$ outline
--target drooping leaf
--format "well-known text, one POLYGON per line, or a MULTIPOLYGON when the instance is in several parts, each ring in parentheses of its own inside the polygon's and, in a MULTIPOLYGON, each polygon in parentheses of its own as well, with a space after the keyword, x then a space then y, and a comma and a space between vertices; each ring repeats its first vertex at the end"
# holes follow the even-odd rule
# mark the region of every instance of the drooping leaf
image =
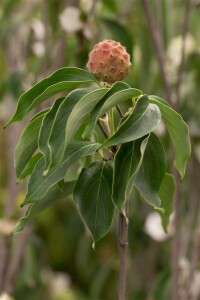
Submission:
POLYGON ((71 142, 76 132, 79 128, 83 122, 86 116, 87 116, 97 103, 104 95, 108 90, 107 88, 101 88, 87 94, 76 104, 69 117, 68 120, 66 127, 65 140, 65 147, 71 142))
POLYGON ((45 161, 46 167, 49 163, 50 159, 50 149, 48 141, 49 141, 49 137, 51 132, 54 121, 55 116, 61 104, 64 99, 64 97, 57 99, 54 103, 52 107, 46 114, 43 119, 42 124, 40 128, 38 140, 38 146, 40 151, 43 155, 45 157, 45 161))
POLYGON ((23 131, 17 144, 15 151, 14 158, 14 162, 17 180, 19 179, 21 174, 29 160, 34 153, 38 147, 38 136, 39 132, 43 119, 48 111, 49 110, 44 110, 33 117, 26 126, 23 131))
POLYGON ((142 93, 140 90, 132 88, 127 88, 129 87, 126 83, 120 82, 116 82, 113 86, 101 100, 94 109, 91 113, 91 117, 87 127, 86 128, 83 134, 83 138, 84 138, 89 134, 91 133, 95 126, 97 121, 101 116, 107 112, 113 107, 129 99, 139 97, 142 93))
POLYGON ((131 142, 123 144, 120 147, 114 158, 113 182, 112 193, 113 201, 118 210, 123 214, 126 215, 125 208, 125 202, 129 200, 129 194, 133 187, 133 179, 136 174, 140 168, 145 150, 147 143, 148 143, 149 135, 147 137, 131 142))
POLYGON ((112 190, 112 178, 113 174, 111 162, 96 161, 88 168, 83 170, 80 175, 76 184, 73 195, 79 212, 85 224, 91 233, 94 241, 95 242, 105 236, 109 230, 113 219, 114 207, 111 194, 112 190))
POLYGON ((189 131, 187 125, 179 114, 170 107, 166 105, 160 101, 157 100, 159 99, 155 96, 150 96, 150 101, 158 106, 159 106, 162 115, 163 121, 164 121, 170 136, 174 148, 175 154, 175 159, 174 164, 176 168, 179 172, 181 177, 182 180, 185 174, 186 164, 191 152, 191 148, 189 136, 189 131))
POLYGON ((173 206, 174 202, 173 201, 175 190, 175 186, 176 186, 174 177, 170 174, 166 173, 161 184, 159 191, 159 193, 158 193, 162 203, 162 207, 163 207, 165 211, 164 215, 163 213, 160 213, 162 220, 162 224, 165 231, 167 231, 167 229, 169 222, 169 218, 173 211, 173 206))
POLYGON ((77 103, 81 98, 93 90, 90 88, 86 88, 84 89, 77 89, 71 92, 64 100, 60 106, 56 115, 54 123, 52 127, 51 134, 48 141, 50 152, 50 158, 49 165, 46 167, 50 168, 54 166, 60 162, 62 158, 64 152, 65 144, 65 134, 67 122, 70 114, 77 103))
POLYGON ((25 225, 34 219, 37 215, 50 206, 55 203, 62 199, 65 199, 68 195, 72 194, 75 185, 75 181, 71 182, 64 183, 62 191, 61 192, 58 186, 58 185, 53 186, 49 191, 45 197, 39 201, 32 203, 28 208, 25 214, 17 223, 13 231, 12 232, 13 236, 19 233, 24 229, 25 225))
POLYGON ((62 68, 58 70, 50 76, 44 79, 38 83, 20 97, 18 102, 16 111, 14 115, 6 125, 7 126, 14 122, 22 120, 27 113, 39 104, 54 95, 64 91, 68 90, 77 86, 84 83, 93 82, 97 82, 94 76, 90 73, 84 70, 77 68, 68 67, 66 68, 62 68))
POLYGON ((136 104, 135 108, 129 116, 121 125, 113 135, 103 143, 102 148, 125 143, 138 139, 146 135, 154 130, 158 125, 161 119, 161 114, 158 106, 150 103, 147 96, 143 94, 138 100, 136 104))
POLYGON ((30 178, 28 185, 28 191, 24 200, 22 206, 28 203, 31 203, 39 200, 45 196, 50 188, 58 182, 63 179, 69 167, 81 158, 93 153, 99 148, 100 144, 92 142, 74 142, 68 146, 66 150, 61 163, 57 166, 49 170, 48 174, 44 178, 43 173, 45 169, 45 162, 44 158, 40 159, 37 164, 30 178))
POLYGON ((161 142, 157 136, 152 132, 149 137, 148 142, 146 146, 142 161, 141 166, 135 177, 133 181, 135 186, 144 200, 154 207, 160 208, 161 204, 161 201, 158 195, 159 190, 166 171, 166 162, 165 151, 161 142))

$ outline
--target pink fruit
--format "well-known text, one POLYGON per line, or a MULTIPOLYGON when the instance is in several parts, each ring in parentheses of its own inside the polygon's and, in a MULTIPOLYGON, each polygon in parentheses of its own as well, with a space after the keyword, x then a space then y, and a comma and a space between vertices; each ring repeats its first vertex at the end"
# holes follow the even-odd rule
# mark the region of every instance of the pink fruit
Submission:
POLYGON ((123 80, 129 73, 131 68, 130 55, 126 52, 126 48, 119 43, 113 40, 103 40, 103 41, 95 45, 92 50, 89 54, 89 59, 87 65, 88 70, 93 73, 96 78, 100 80, 108 83, 112 83, 123 80))

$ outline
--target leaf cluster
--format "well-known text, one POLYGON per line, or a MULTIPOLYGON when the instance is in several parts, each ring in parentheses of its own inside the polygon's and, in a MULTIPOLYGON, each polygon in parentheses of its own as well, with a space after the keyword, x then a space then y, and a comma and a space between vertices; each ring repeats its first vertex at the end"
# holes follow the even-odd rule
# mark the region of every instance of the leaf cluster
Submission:
POLYGON ((163 226, 167 227, 169 215, 172 208, 172 201, 174 190, 174 178, 167 173, 167 163, 165 150, 159 137, 155 134, 155 130, 163 120, 174 148, 175 156, 175 166, 183 180, 187 160, 190 154, 190 145, 187 125, 179 114, 172 109, 166 101, 156 96, 149 96, 123 82, 117 82, 110 87, 101 87, 94 76, 84 70, 76 68, 62 68, 40 82, 21 96, 18 102, 16 112, 6 126, 16 121, 20 121, 39 104, 53 96, 57 95, 61 92, 66 92, 66 96, 56 99, 52 106, 34 115, 25 127, 18 142, 15 152, 15 166, 17 181, 23 180, 26 176, 30 175, 27 193, 21 206, 30 205, 24 217, 18 221, 13 233, 15 234, 21 231, 28 222, 50 205, 72 193, 78 210, 83 221, 91 233, 95 242, 104 236, 110 229, 115 209, 125 215, 125 204, 131 197, 131 192, 133 188, 137 189, 141 197, 152 206, 168 215, 163 215, 163 226), (131 103, 131 109, 120 119, 115 117, 114 111, 117 106, 126 102, 131 103), (104 136, 99 130, 98 123, 104 132, 104 136), (109 115, 108 120, 102 116, 109 115), (86 87, 79 87, 82 83, 86 87), (107 129, 112 129, 109 134, 107 129))

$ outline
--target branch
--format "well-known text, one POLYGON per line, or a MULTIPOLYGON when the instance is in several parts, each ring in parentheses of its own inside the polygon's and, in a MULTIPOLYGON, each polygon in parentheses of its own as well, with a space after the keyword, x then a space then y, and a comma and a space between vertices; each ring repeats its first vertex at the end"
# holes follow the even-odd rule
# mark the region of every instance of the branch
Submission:
POLYGON ((152 39, 153 46, 155 50, 155 54, 157 59, 160 71, 161 76, 163 83, 167 99, 172 106, 172 96, 169 83, 167 79, 165 70, 164 66, 164 62, 162 53, 162 49, 159 32, 158 28, 155 23, 154 20, 149 4, 147 0, 141 0, 148 25, 150 34, 152 39))
POLYGON ((16 239, 14 247, 13 247, 11 256, 9 264, 5 278, 4 291, 10 295, 12 295, 15 287, 15 283, 18 273, 20 266, 20 264, 24 254, 24 250, 28 239, 31 233, 31 229, 30 226, 27 226, 21 234, 16 239))
POLYGON ((99 127, 106 139, 109 137, 109 136, 105 129, 102 125, 100 121, 98 119, 97 123, 99 127))
POLYGON ((180 238, 180 234, 181 230, 180 226, 181 204, 180 206, 181 192, 180 179, 177 171, 173 166, 171 162, 172 175, 173 173, 176 183, 176 189, 174 201, 174 235, 172 240, 171 257, 172 261, 171 262, 172 278, 171 280, 172 284, 171 289, 172 299, 170 300, 180 300, 179 297, 178 287, 179 275, 179 269, 180 249, 180 242, 181 242, 180 238))
POLYGON ((182 78, 183 69, 185 58, 185 54, 186 38, 188 30, 189 24, 189 19, 191 8, 191 0, 186 0, 185 14, 182 27, 182 39, 181 56, 180 64, 178 70, 176 88, 176 107, 177 107, 180 101, 180 89, 182 78))
POLYGON ((126 218, 123 214, 119 214, 119 259, 120 263, 119 268, 119 300, 125 300, 126 298, 126 288, 127 268, 127 261, 128 241, 128 223, 127 219, 128 215, 128 200, 126 203, 126 218))
MULTIPOLYGON (((14 149, 18 139, 21 128, 21 124, 17 124, 12 128, 8 128, 6 131, 6 149, 7 149, 6 153, 7 175, 7 179, 6 190, 8 191, 5 203, 3 214, 4 217, 9 219, 15 208, 15 204, 16 198, 18 191, 18 187, 16 184, 14 169, 13 167, 14 163, 13 157, 14 149)), ((8 261, 10 250, 10 240, 9 236, 1 236, 0 243, 0 295, 3 290, 3 286, 4 282, 5 272, 7 268, 8 261)), ((14 111, 15 102, 8 97, 7 101, 7 105, 8 111, 14 111)))
POLYGON ((116 108, 118 112, 120 117, 123 118, 124 116, 122 111, 119 106, 120 105, 116 105, 116 108))

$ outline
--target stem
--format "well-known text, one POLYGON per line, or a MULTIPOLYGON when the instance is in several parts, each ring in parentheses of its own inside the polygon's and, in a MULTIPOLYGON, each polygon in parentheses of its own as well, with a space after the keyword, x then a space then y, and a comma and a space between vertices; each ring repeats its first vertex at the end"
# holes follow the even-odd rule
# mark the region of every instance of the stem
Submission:
POLYGON ((99 120, 98 119, 97 123, 99 127, 106 139, 108 138, 108 135, 104 128, 99 120))
MULTIPOLYGON (((124 217, 124 215, 120 213, 119 216, 119 231, 118 235, 119 255, 119 292, 118 296, 119 296, 118 300, 126 300, 126 291, 127 271, 127 263, 128 243, 128 219, 127 221, 128 215, 128 201, 126 201, 125 208, 126 215, 124 217)), ((111 125, 112 128, 113 124, 111 124, 114 120, 112 115, 111 114, 110 124, 107 121, 107 128, 103 127, 100 121, 97 122, 102 132, 106 138, 108 138, 110 134, 110 127, 111 125)), ((116 106, 118 112, 121 118, 123 117, 123 114, 119 106, 116 106)), ((111 149, 114 155, 116 153, 117 149, 114 145, 111 149)))
POLYGON ((152 12, 150 8, 150 3, 146 0, 141 0, 141 3, 143 7, 146 18, 148 24, 149 30, 152 40, 153 46, 155 50, 156 59, 157 59, 160 71, 160 73, 163 83, 167 99, 171 105, 173 104, 172 101, 172 97, 169 83, 166 75, 162 50, 162 46, 160 36, 158 27, 154 20, 154 17, 152 12))
POLYGON ((182 80, 182 76, 184 64, 185 58, 185 54, 186 38, 188 30, 189 24, 189 20, 191 8, 191 0, 186 0, 185 14, 182 27, 182 40, 181 55, 181 59, 180 64, 178 70, 176 88, 176 105, 177 107, 180 101, 180 89, 182 80))
POLYGON ((117 105, 116 104, 116 108, 121 118, 123 118, 123 112, 122 112, 120 107, 117 105))
POLYGON ((125 300, 126 298, 126 286, 127 268, 127 262, 128 242, 128 223, 126 218, 128 216, 128 202, 126 202, 126 217, 123 214, 119 214, 119 261, 119 300, 125 300))
POLYGON ((109 112, 109 119, 110 131, 111 137, 114 133, 114 118, 113 109, 111 108, 109 112))
POLYGON ((181 236, 180 238, 181 226, 180 222, 181 216, 181 208, 180 204, 181 194, 181 189, 179 176, 178 172, 174 169, 173 170, 173 174, 175 178, 176 184, 176 190, 174 202, 174 235, 172 241, 172 250, 171 248, 172 254, 172 266, 171 264, 172 272, 172 281, 171 279, 172 284, 171 288, 172 296, 171 294, 172 300, 180 300, 179 295, 179 277, 180 271, 179 266, 180 254, 181 236))

